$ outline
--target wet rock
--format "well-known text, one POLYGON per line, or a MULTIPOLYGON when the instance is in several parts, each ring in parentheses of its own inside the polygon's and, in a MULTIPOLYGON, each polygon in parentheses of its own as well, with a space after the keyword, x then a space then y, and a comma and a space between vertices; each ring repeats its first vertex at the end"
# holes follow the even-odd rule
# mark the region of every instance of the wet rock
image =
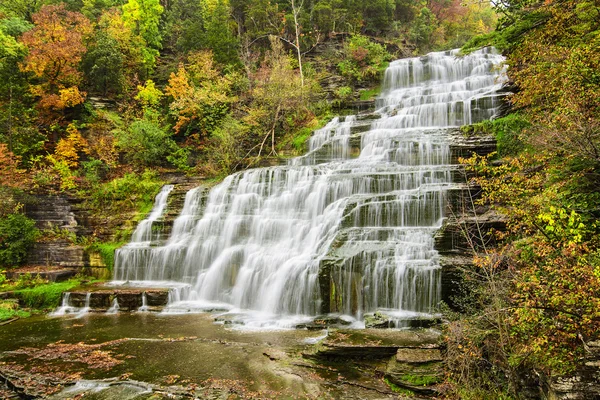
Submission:
POLYGON ((168 302, 168 290, 145 290, 147 301, 147 306, 165 306, 168 302))
POLYGON ((365 328, 391 328, 391 322, 389 318, 380 312, 377 312, 373 314, 369 314, 364 316, 365 328))
POLYGON ((296 329, 321 330, 327 327, 336 326, 347 326, 351 324, 351 322, 343 319, 337 316, 320 316, 322 317, 317 317, 311 322, 307 323, 303 323, 296 325, 296 329))
POLYGON ((317 358, 324 358, 328 359, 332 358, 355 359, 385 359, 393 356, 397 352, 398 348, 397 346, 362 345, 335 344, 325 343, 312 355, 317 358))
POLYGON ((443 361, 443 357, 439 349, 419 348, 399 348, 396 354, 396 362, 402 363, 417 364, 436 362, 440 362, 443 361))
POLYGON ((142 293, 139 291, 116 291, 116 298, 119 305, 119 311, 134 311, 138 309, 138 308, 142 306, 142 293))

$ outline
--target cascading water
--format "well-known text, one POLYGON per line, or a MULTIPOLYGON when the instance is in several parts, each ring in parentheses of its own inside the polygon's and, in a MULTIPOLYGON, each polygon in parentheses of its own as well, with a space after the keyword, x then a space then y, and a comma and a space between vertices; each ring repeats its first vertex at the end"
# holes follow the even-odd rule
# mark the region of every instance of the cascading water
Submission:
POLYGON ((492 118, 500 104, 496 92, 502 85, 501 69, 502 57, 489 48, 464 57, 457 57, 457 51, 433 53, 423 57, 394 61, 386 71, 382 94, 377 101, 378 111, 368 116, 351 116, 336 118, 312 136, 308 154, 290 161, 288 165, 250 170, 231 175, 204 197, 199 188, 187 193, 184 207, 166 243, 149 242, 134 238, 132 243, 119 250, 116 257, 115 281, 156 287, 160 281, 178 287, 170 296, 170 309, 184 311, 195 309, 229 309, 237 313, 252 311, 249 321, 289 321, 292 316, 313 316, 324 313, 339 313, 361 320, 365 314, 381 310, 399 319, 433 311, 440 298, 440 270, 432 236, 440 226, 444 215, 446 189, 451 185, 450 151, 446 132, 448 128, 492 118))
POLYGON ((131 241, 127 246, 144 246, 153 241, 154 240, 158 240, 159 234, 153 231, 153 224, 162 217, 167 205, 168 194, 173 190, 174 186, 172 185, 165 185, 156 197, 154 206, 148 217, 139 223, 132 235, 131 241))

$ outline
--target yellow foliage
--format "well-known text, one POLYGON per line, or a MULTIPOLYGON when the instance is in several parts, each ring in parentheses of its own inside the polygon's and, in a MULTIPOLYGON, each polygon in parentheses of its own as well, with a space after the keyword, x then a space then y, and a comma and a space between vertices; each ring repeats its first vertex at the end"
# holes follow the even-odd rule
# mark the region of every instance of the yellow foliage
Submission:
POLYGON ((160 90, 155 87, 155 83, 151 80, 147 80, 144 86, 139 85, 137 86, 138 92, 134 99, 141 103, 142 107, 146 108, 148 107, 153 108, 157 106, 164 95, 160 90))
POLYGON ((69 168, 77 168, 79 161, 79 152, 89 153, 89 147, 87 142, 73 124, 70 124, 67 129, 68 137, 60 139, 55 149, 53 160, 64 162, 69 168))
POLYGON ((84 102, 85 98, 85 92, 80 92, 76 86, 75 86, 59 90, 59 96, 60 100, 58 106, 62 109, 75 106, 84 102))

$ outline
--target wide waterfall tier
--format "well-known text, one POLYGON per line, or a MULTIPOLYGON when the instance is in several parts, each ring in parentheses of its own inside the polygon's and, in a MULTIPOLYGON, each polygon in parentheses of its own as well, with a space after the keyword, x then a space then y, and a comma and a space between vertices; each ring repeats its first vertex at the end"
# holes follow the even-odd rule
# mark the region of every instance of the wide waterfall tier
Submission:
POLYGON ((433 312, 440 299, 440 269, 433 241, 434 232, 441 226, 446 205, 446 191, 451 184, 452 170, 447 132, 448 127, 492 117, 500 104, 496 93, 502 83, 502 57, 488 49, 458 59, 456 50, 393 62, 386 72, 383 95, 378 99, 379 110, 367 118, 359 115, 336 118, 314 134, 309 143, 309 152, 283 166, 255 169, 233 174, 207 193, 199 188, 187 193, 183 208, 166 241, 144 241, 136 239, 116 253, 115 281, 148 286, 171 285, 178 288, 172 293, 170 309, 182 311, 221 308, 245 315, 247 320, 288 321, 291 316, 312 316, 336 312, 362 321, 365 314, 381 310, 399 318, 433 312))

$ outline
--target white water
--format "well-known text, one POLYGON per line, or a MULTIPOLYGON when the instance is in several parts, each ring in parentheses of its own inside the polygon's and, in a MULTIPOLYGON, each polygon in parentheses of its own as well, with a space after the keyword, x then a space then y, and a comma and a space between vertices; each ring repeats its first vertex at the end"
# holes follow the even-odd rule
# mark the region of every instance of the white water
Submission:
POLYGON ((119 306, 117 298, 114 298, 112 302, 111 307, 107 310, 106 314, 116 314, 119 312, 120 306, 119 306))
POLYGON ((142 295, 142 305, 138 308, 138 312, 146 312, 149 310, 147 302, 147 297, 146 292, 143 292, 142 295))
POLYGON ((147 218, 140 222, 133 233, 129 246, 143 246, 148 244, 154 240, 158 240, 158 233, 152 231, 152 224, 161 218, 166 208, 168 196, 175 186, 171 185, 165 185, 156 197, 154 206, 147 218))
POLYGON ((64 292, 62 295, 61 307, 60 305, 56 310, 49 314, 51 316, 63 316, 69 314, 77 313, 79 309, 75 307, 70 304, 70 297, 71 293, 69 292, 64 292))
POLYGON ((335 119, 312 136, 308 155, 291 160, 290 165, 250 170, 232 175, 210 191, 207 200, 202 189, 195 189, 186 194, 185 205, 166 244, 154 243, 145 236, 136 237, 116 254, 115 281, 152 286, 163 280, 177 287, 170 295, 169 312, 227 310, 249 326, 287 326, 325 312, 348 315, 360 321, 366 313, 383 310, 395 318, 420 316, 434 311, 440 299, 440 271, 437 254, 433 246, 433 235, 443 220, 447 189, 451 184, 450 151, 446 131, 450 128, 492 117, 499 105, 495 93, 503 83, 499 66, 503 57, 490 50, 484 50, 462 58, 456 58, 457 51, 433 53, 425 57, 394 61, 386 71, 382 94, 377 102, 379 118, 370 123, 355 115, 335 119))
POLYGON ((89 313, 91 309, 90 304, 91 296, 91 292, 88 292, 86 295, 84 306, 80 308, 71 305, 71 292, 63 292, 61 304, 56 310, 49 314, 51 316, 57 316, 74 315, 75 318, 79 318, 83 317, 89 313))

